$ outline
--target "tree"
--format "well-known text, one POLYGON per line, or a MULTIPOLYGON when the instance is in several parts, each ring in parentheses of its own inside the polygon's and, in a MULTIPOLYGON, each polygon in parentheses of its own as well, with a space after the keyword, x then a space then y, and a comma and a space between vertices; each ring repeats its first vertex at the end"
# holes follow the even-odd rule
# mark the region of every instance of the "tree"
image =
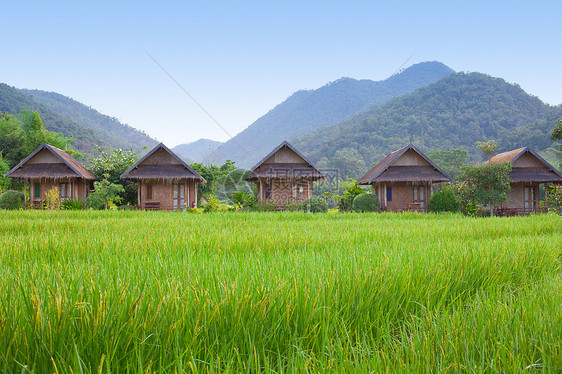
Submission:
POLYGON ((121 196, 125 192, 123 186, 119 184, 111 183, 108 179, 109 175, 105 174, 103 179, 101 181, 95 182, 94 187, 95 185, 94 191, 90 193, 86 199, 86 203, 89 208, 98 209, 107 209, 110 203, 119 203, 123 200, 121 196))
POLYGON ((488 159, 489 163, 493 155, 497 150, 498 147, 494 140, 490 140, 486 142, 482 142, 478 141, 476 143, 477 148, 478 148, 483 152, 485 153, 488 159))
POLYGON ((0 152, 0 194, 1 194, 8 189, 10 181, 9 178, 5 178, 4 175, 10 170, 9 165, 7 160, 2 157, 2 152, 0 152))
POLYGON ((337 151, 332 159, 331 158, 330 166, 339 171, 340 178, 348 178, 353 177, 358 178, 366 172, 366 166, 365 162, 363 158, 356 149, 352 148, 344 148, 337 151))
POLYGON ((506 162, 504 163, 482 165, 472 165, 465 167, 461 176, 460 180, 465 182, 469 188, 473 190, 476 199, 481 205, 489 207, 491 216, 493 216, 493 210, 503 202, 507 201, 507 194, 511 188, 509 174, 512 169, 512 165, 506 162))
MULTIPOLYGON (((562 118, 556 121, 557 126, 552 130, 551 135, 551 139, 555 141, 558 140, 562 140, 562 118)), ((558 144, 559 148, 558 150, 554 150, 561 160, 560 162, 559 169, 561 169, 562 171, 562 144, 558 144)))
POLYGON ((250 188, 246 180, 249 175, 248 171, 237 169, 234 161, 226 160, 222 166, 212 164, 208 165, 201 163, 194 163, 189 165, 206 180, 206 184, 198 184, 198 197, 200 198, 213 195, 223 200, 229 199, 229 195, 238 190, 245 190, 250 191, 250 188))
POLYGON ((118 192, 120 199, 115 201, 133 205, 137 205, 137 199, 138 185, 134 181, 119 179, 122 174, 139 160, 140 155, 135 152, 121 149, 114 149, 109 153, 98 147, 100 153, 99 157, 90 159, 88 162, 90 171, 99 179, 107 179, 110 183, 122 186, 122 190, 118 192))
POLYGON ((427 152, 427 157, 429 158, 445 171, 450 176, 455 179, 462 173, 462 167, 467 163, 469 156, 469 152, 461 148, 457 149, 443 150, 437 149, 433 151, 427 152))
POLYGON ((558 186, 548 185, 547 187, 546 185, 547 199, 547 204, 551 207, 558 210, 561 217, 562 215, 562 187, 558 186))

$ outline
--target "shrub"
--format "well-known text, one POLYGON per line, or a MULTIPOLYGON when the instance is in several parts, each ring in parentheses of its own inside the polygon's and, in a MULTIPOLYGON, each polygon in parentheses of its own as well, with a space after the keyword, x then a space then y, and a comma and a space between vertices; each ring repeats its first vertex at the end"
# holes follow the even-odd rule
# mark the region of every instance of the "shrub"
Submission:
POLYGON ((296 211, 303 210, 303 207, 304 203, 300 202, 295 202, 289 201, 284 204, 285 211, 296 211))
POLYGON ((204 212, 216 212, 220 210, 220 200, 214 195, 208 195, 206 198, 207 203, 203 205, 202 209, 203 209, 204 212))
POLYGON ((353 207, 353 202, 356 196, 366 193, 359 185, 356 185, 356 180, 352 178, 348 178, 348 181, 343 183, 344 193, 338 197, 337 202, 338 209, 342 212, 347 212, 352 211, 353 207))
POLYGON ((131 211, 136 209, 136 207, 132 205, 128 205, 128 204, 126 205, 122 205, 117 208, 120 211, 131 211))
POLYGON ((305 201, 303 208, 307 210, 309 209, 311 213, 323 213, 327 212, 328 208, 328 205, 326 201, 323 197, 318 196, 314 196, 305 201))
POLYGON ((24 196, 21 192, 16 191, 12 190, 9 190, 0 195, 0 209, 14 210, 23 208, 24 196))
POLYGON ((84 210, 85 208, 85 203, 82 199, 78 198, 71 198, 64 200, 62 203, 62 208, 65 210, 84 210))
POLYGON ((355 197, 353 201, 353 211, 360 212, 380 212, 380 202, 377 196, 371 193, 363 193, 365 194, 360 194, 355 197))
POLYGON ((277 202, 269 200, 265 200, 267 201, 259 201, 257 204, 257 209, 260 211, 277 211, 279 206, 279 204, 277 202))
POLYGON ((458 212, 460 208, 460 198, 455 192, 452 188, 445 186, 440 191, 436 193, 431 196, 429 204, 432 211, 437 212, 458 212))
POLYGON ((257 203, 257 199, 250 191, 246 190, 239 190, 235 192, 228 195, 229 196, 234 205, 239 208, 248 207, 255 207, 257 203))

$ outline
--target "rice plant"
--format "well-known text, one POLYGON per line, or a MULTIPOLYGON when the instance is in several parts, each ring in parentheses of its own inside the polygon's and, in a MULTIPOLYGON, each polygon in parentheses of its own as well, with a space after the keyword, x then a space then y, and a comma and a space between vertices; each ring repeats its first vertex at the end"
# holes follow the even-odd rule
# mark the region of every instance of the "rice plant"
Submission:
POLYGON ((3 211, 0 222, 0 372, 114 373, 129 372, 363 372, 557 372, 562 366, 562 221, 555 215, 506 218, 471 218, 457 215, 405 214, 308 214, 301 212, 269 213, 217 213, 202 215, 168 212, 106 211, 3 211))

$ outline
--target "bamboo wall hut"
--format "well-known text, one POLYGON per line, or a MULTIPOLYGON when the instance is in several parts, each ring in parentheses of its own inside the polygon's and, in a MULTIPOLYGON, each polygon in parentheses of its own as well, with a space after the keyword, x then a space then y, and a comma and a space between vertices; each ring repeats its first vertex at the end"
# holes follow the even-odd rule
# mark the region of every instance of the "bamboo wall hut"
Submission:
POLYGON ((122 179, 134 180, 138 182, 138 207, 147 210, 172 210, 183 209, 187 207, 195 207, 197 203, 197 185, 201 182, 205 183, 205 179, 163 144, 161 142, 124 173, 120 175, 122 179))
MULTIPOLYGON (((557 184, 562 184, 562 174, 531 149, 526 147, 494 155, 490 160, 491 163, 495 163, 508 162, 512 164, 512 171, 510 172, 511 186, 511 190, 508 194, 508 200, 500 208, 500 212, 503 210, 507 213, 515 214, 537 212, 539 209, 539 193, 545 190, 540 186, 548 183, 557 184)), ((487 160, 484 164, 488 164, 487 160)))
POLYGON ((290 202, 302 202, 313 196, 313 182, 326 179, 324 174, 311 162, 302 154, 286 141, 284 141, 274 149, 251 169, 250 179, 256 182, 258 186, 258 201, 273 201, 281 205, 290 202))
POLYGON ((438 183, 452 181, 450 177, 440 168, 430 160, 419 150, 411 144, 391 153, 361 178, 357 181, 357 185, 371 185, 374 193, 380 200, 382 210, 401 212, 405 210, 420 211, 425 211, 433 190, 433 184, 438 183))
POLYGON ((53 146, 47 144, 43 144, 7 173, 5 177, 23 180, 25 189, 27 192, 27 185, 31 187, 29 195, 32 204, 38 206, 45 201, 47 192, 54 188, 58 189, 59 195, 62 200, 70 198, 76 198, 85 199, 93 187, 93 183, 95 176, 89 171, 85 169, 83 165, 66 152, 53 146))

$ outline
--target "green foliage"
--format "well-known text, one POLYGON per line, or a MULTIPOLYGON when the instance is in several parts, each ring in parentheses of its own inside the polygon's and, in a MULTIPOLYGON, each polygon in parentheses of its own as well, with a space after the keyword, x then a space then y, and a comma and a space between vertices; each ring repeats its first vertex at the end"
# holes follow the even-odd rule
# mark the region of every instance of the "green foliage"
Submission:
POLYGON ((10 169, 9 165, 7 160, 2 157, 2 152, 0 152, 0 194, 5 191, 9 188, 10 180, 9 178, 5 178, 4 176, 10 169))
POLYGON ((27 156, 43 143, 49 144, 64 150, 68 149, 73 139, 64 137, 63 134, 50 132, 45 129, 38 112, 32 112, 25 110, 20 113, 21 120, 14 116, 7 113, 0 114, 0 152, 11 167, 15 166, 19 161, 27 156))
POLYGON ((476 147, 486 154, 488 161, 489 161, 496 152, 498 148, 498 146, 495 141, 496 140, 490 140, 486 142, 477 141, 476 143, 476 147))
POLYGON ((332 199, 336 199, 338 208, 342 212, 348 212, 352 211, 353 207, 353 202, 356 196, 367 192, 360 186, 356 184, 356 180, 352 178, 348 178, 348 180, 342 183, 344 192, 341 196, 333 195, 332 199))
POLYGON ((120 200, 123 204, 137 205, 138 193, 138 186, 137 182, 119 178, 122 174, 139 160, 140 155, 132 150, 114 149, 109 153, 98 147, 99 157, 88 159, 89 169, 98 179, 107 179, 110 183, 122 186, 122 191, 118 193, 120 200))
POLYGON ((467 187, 473 190, 476 201, 485 206, 489 206, 491 215, 493 216, 493 208, 497 207, 503 202, 507 201, 507 194, 511 188, 509 174, 512 170, 512 166, 509 162, 486 165, 470 165, 464 168, 463 173, 459 179, 466 183, 467 187))
POLYGON ((431 196, 429 204, 431 210, 435 212, 457 212, 460 210, 461 202, 461 197, 458 195, 456 190, 453 186, 447 185, 448 186, 443 186, 440 190, 431 196))
POLYGON ((305 203, 303 202, 293 201, 289 201, 284 204, 283 205, 284 210, 290 212, 305 210, 305 203))
POLYGON ((353 211, 358 212, 380 212, 380 202, 377 196, 371 193, 363 193, 365 194, 360 194, 355 197, 353 201, 353 211))
POLYGON ((247 190, 239 190, 230 194, 229 196, 235 207, 240 208, 255 208, 257 204, 257 199, 256 195, 247 190))
POLYGON ((462 167, 467 163, 469 156, 469 152, 463 149, 459 148, 457 149, 444 150, 436 149, 436 150, 427 152, 426 156, 447 173, 451 178, 456 179, 462 172, 462 167))
MULTIPOLYGON (((552 130, 551 135, 551 139, 555 141, 558 140, 562 140, 562 118, 556 121, 556 127, 552 130)), ((557 150, 553 148, 554 152, 558 157, 560 161, 559 168, 559 170, 562 170, 562 143, 555 143, 559 146, 557 150)))
POLYGON ((85 202, 89 208, 98 210, 103 209, 108 209, 110 203, 122 203, 122 196, 125 191, 122 185, 118 184, 112 183, 107 179, 108 175, 106 174, 102 180, 94 183, 94 191, 90 192, 85 202))
POLYGON ((19 209, 23 208, 24 200, 24 196, 22 192, 12 190, 8 190, 0 195, 0 209, 12 210, 19 209))
POLYGON ((304 204, 304 208, 308 211, 312 212, 313 213, 326 213, 328 210, 328 205, 325 198, 324 198, 320 196, 312 196, 312 197, 305 201, 304 204))
POLYGON ((84 210, 86 206, 85 201, 79 198, 67 198, 69 199, 65 199, 62 203, 62 209, 67 210, 84 210))
POLYGON ((361 176, 367 172, 367 168, 365 162, 357 150, 353 148, 344 148, 335 152, 334 156, 327 165, 327 169, 336 169, 339 175, 343 179, 361 176))
POLYGON ((53 187, 47 191, 45 195, 45 200, 43 203, 43 208, 49 210, 60 210, 61 207, 60 192, 58 187, 53 187))
POLYGON ((216 212, 220 210, 220 201, 215 195, 209 194, 205 197, 205 198, 207 202, 202 206, 203 211, 207 213, 210 212, 216 212))
POLYGON ((547 199, 547 203, 551 209, 552 208, 558 211, 562 217, 562 187, 558 186, 548 185, 546 187, 547 199))
POLYGON ((369 168, 391 152, 405 145, 409 141, 424 150, 463 148, 469 151, 471 160, 481 160, 482 156, 479 150, 474 146, 475 142, 484 138, 494 138, 503 149, 507 150, 528 146, 539 152, 545 150, 548 145, 546 141, 552 128, 539 121, 549 121, 560 109, 544 104, 540 99, 529 95, 518 86, 510 84, 501 79, 478 73, 458 73, 446 77, 426 87, 420 88, 411 94, 402 96, 383 104, 367 110, 333 126, 324 127, 293 140, 292 144, 307 155, 314 162, 326 157, 328 161, 335 157, 337 151, 347 147, 356 149, 369 168), (532 136, 524 137, 530 127, 533 131, 532 136))
POLYGON ((265 212, 269 212, 278 211, 279 207, 279 205, 277 202, 269 200, 264 200, 266 201, 260 201, 258 202, 256 207, 258 211, 265 212))
POLYGON ((247 181, 249 175, 248 171, 237 169, 234 162, 230 160, 227 160, 223 165, 219 166, 213 164, 207 165, 200 163, 194 163, 189 165, 206 180, 205 184, 200 183, 198 186, 198 195, 200 198, 209 194, 216 195, 220 200, 225 200, 229 199, 231 194, 235 193, 239 190, 250 190, 250 187, 247 181))

